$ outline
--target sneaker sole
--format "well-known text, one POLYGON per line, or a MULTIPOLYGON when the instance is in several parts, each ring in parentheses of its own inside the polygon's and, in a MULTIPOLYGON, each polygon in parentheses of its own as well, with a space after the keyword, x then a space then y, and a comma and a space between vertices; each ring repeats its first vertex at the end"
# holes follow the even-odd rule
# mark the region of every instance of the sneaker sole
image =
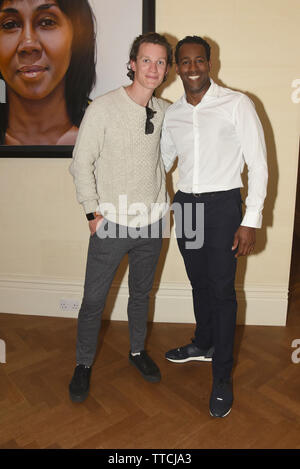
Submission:
POLYGON ((225 414, 221 416, 214 415, 210 410, 210 414, 212 417, 219 418, 223 418, 227 416, 231 411, 231 407, 228 412, 225 414))
POLYGON ((76 403, 80 403, 84 401, 88 397, 89 391, 88 391, 84 394, 79 396, 77 395, 71 394, 69 391, 70 398, 72 402, 76 403))
POLYGON ((191 361, 200 361, 211 362, 212 360, 212 358, 207 358, 203 356, 199 357, 200 356, 196 357, 187 357, 189 358, 179 360, 173 359, 166 357, 165 358, 169 361, 176 363, 185 363, 191 361))
POLYGON ((129 358, 129 363, 135 367, 139 372, 143 378, 147 381, 153 383, 162 381, 161 380, 161 376, 150 376, 143 374, 140 370, 135 364, 136 363, 132 362, 129 358))

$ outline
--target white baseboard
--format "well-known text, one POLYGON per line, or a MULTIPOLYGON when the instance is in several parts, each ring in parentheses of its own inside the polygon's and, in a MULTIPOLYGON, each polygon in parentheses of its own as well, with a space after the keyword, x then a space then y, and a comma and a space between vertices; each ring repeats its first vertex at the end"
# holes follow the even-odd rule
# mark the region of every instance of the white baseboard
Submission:
MULTIPOLYGON (((0 312, 5 313, 72 318, 76 318, 79 310, 67 311, 61 311, 60 304, 62 299, 74 299, 80 305, 83 289, 82 282, 75 280, 67 283, 64 279, 45 279, 22 276, 0 276, 0 312)), ((239 324, 285 326, 288 301, 288 291, 287 286, 279 285, 252 285, 244 286, 236 285, 237 295, 239 308, 237 321, 239 324)), ((186 323, 194 323, 191 289, 189 285, 184 283, 161 283, 158 287, 154 286, 154 291, 151 297, 149 319, 155 322, 186 323)), ((113 284, 109 294, 103 318, 114 320, 127 320, 127 310, 128 290, 127 285, 121 285, 113 284)))

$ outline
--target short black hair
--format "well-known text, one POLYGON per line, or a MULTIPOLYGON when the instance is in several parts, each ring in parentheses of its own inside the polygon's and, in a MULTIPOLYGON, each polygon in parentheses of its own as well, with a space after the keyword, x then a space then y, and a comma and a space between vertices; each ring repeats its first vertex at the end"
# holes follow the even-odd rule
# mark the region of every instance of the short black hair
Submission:
POLYGON ((135 62, 137 61, 137 57, 140 45, 144 43, 148 43, 160 45, 166 47, 167 57, 167 65, 172 66, 172 59, 173 55, 172 48, 165 36, 159 34, 155 32, 150 32, 143 34, 136 37, 132 44, 129 55, 129 61, 127 65, 128 72, 127 75, 133 82, 135 73, 131 68, 130 63, 131 60, 135 62))
POLYGON ((195 35, 193 36, 187 36, 183 39, 178 42, 175 49, 175 61, 177 65, 179 62, 179 51, 182 45, 187 43, 191 44, 194 43, 202 45, 205 48, 207 61, 211 60, 210 59, 211 48, 207 41, 200 37, 195 35))

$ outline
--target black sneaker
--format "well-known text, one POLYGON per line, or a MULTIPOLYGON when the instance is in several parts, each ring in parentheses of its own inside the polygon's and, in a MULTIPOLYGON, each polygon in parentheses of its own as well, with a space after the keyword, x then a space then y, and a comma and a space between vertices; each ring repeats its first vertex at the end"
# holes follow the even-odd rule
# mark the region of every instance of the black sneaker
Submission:
POLYGON ((210 399, 210 415, 214 417, 224 417, 230 413, 233 401, 233 394, 232 383, 231 379, 227 380, 221 380, 214 382, 210 399))
POLYGON ((77 365, 75 369, 74 374, 70 383, 69 388, 69 392, 72 402, 83 402, 87 398, 89 391, 89 387, 91 371, 91 367, 87 367, 84 365, 77 365))
POLYGON ((145 350, 142 350, 139 355, 133 356, 129 351, 129 362, 135 366, 142 375, 144 379, 150 382, 160 382, 161 378, 160 370, 154 362, 149 356, 145 350))
POLYGON ((201 349, 193 342, 189 344, 175 349, 169 350, 165 355, 166 359, 175 363, 184 363, 190 361, 212 361, 213 351, 214 353, 214 348, 212 347, 208 349, 201 349))

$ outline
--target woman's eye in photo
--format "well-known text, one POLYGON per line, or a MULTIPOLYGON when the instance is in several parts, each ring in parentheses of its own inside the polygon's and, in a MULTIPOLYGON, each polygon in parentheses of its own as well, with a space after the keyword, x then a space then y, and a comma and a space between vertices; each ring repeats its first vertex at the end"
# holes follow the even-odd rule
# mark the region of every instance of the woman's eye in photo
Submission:
POLYGON ((9 21, 5 21, 0 24, 0 28, 4 30, 10 30, 15 29, 19 27, 20 27, 20 23, 15 20, 7 20, 9 21))
POLYGON ((44 18, 39 21, 39 25, 45 28, 50 28, 56 26, 57 23, 56 23, 54 19, 50 18, 44 18))

